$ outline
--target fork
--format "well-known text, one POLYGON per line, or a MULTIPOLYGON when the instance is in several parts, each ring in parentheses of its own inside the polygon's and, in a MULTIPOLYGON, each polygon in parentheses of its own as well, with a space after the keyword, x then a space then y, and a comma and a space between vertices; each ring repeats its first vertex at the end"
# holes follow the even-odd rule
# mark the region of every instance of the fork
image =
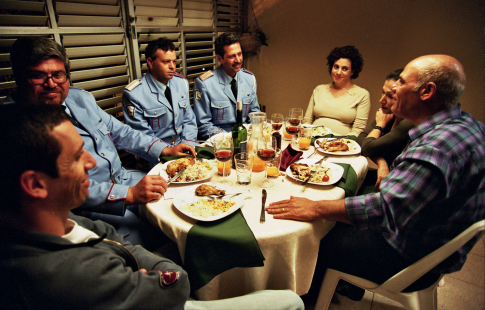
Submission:
MULTIPOLYGON (((312 168, 311 168, 310 172, 310 176, 302 183, 303 188, 302 186, 301 192, 304 192, 306 188, 305 186, 308 182, 312 176, 318 169, 319 167, 317 166, 312 168)), ((328 158, 328 156, 324 156, 324 157, 317 161, 314 165, 321 162, 326 161, 328 158)))

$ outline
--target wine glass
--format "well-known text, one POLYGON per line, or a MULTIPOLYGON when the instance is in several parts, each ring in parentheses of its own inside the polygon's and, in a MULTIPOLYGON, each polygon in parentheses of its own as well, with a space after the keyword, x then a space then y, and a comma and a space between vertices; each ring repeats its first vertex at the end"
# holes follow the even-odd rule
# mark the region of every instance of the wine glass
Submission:
POLYGON ((286 119, 285 117, 285 130, 287 133, 292 135, 292 138, 291 145, 294 146, 296 142, 297 136, 300 130, 300 121, 296 122, 294 118, 287 117, 286 119))
POLYGON ((261 160, 265 162, 265 179, 257 183, 259 187, 268 188, 274 186, 274 185, 273 181, 269 180, 267 174, 267 162, 275 157, 276 152, 274 147, 271 142, 263 138, 264 139, 259 139, 257 145, 257 155, 261 160))
POLYGON ((217 127, 211 127, 208 132, 208 136, 209 136, 208 142, 213 146, 214 145, 213 140, 215 136, 219 134, 224 132, 221 128, 217 127))
POLYGON ((232 135, 226 134, 214 138, 213 140, 214 154, 218 161, 223 162, 223 167, 222 171, 223 179, 220 183, 230 186, 232 186, 233 182, 227 179, 225 171, 226 171, 226 163, 232 159, 234 150, 233 144, 232 135))
POLYGON ((289 116, 288 116, 292 121, 291 120, 292 125, 296 126, 300 125, 303 119, 303 110, 300 108, 291 108, 289 111, 289 116))
POLYGON ((271 123, 273 131, 278 131, 280 130, 282 126, 284 121, 284 117, 282 114, 276 113, 277 114, 272 114, 271 119, 271 123))

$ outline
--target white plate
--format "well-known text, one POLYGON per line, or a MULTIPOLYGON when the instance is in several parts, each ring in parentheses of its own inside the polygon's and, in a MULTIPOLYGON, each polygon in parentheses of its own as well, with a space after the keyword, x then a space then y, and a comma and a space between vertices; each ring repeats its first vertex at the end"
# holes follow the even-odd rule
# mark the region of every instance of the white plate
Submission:
MULTIPOLYGON (((174 207, 178 209, 182 213, 187 216, 196 220, 203 221, 213 221, 218 220, 227 216, 233 213, 242 207, 244 203, 245 195, 240 195, 230 198, 222 198, 222 200, 231 200, 237 203, 227 211, 223 212, 218 215, 204 218, 194 215, 190 212, 179 209, 186 204, 194 202, 200 199, 208 199, 207 197, 195 195, 195 189, 199 186, 192 186, 184 191, 180 193, 174 198, 173 203, 174 207)), ((229 186, 223 184, 217 183, 205 183, 208 185, 224 190, 229 193, 232 192, 236 192, 237 190, 229 186)))
POLYGON ((217 134, 212 137, 205 142, 206 146, 213 146, 212 141, 210 140, 215 139, 220 138, 220 137, 228 135, 226 136, 231 137, 232 137, 232 133, 228 132, 221 132, 217 134))
MULTIPOLYGON (((308 184, 323 185, 332 185, 336 183, 342 178, 344 171, 343 167, 339 165, 323 161, 325 162, 322 162, 321 166, 330 168, 332 172, 332 176, 330 178, 328 182, 316 183, 312 182, 308 182, 308 184)), ((289 166, 286 171, 286 175, 293 179, 297 181, 304 182, 304 180, 300 180, 298 177, 294 176, 289 166)), ((303 161, 298 162, 301 163, 305 163, 307 162, 303 161)), ((310 163, 307 163, 309 165, 310 167, 310 163)))
POLYGON ((311 128, 313 129, 312 136, 313 137, 319 136, 323 136, 327 135, 331 133, 331 130, 325 126, 319 125, 303 124, 302 127, 311 128))
MULTIPOLYGON (((184 182, 177 182, 175 181, 171 184, 187 184, 199 182, 208 180, 209 179, 214 175, 217 169, 215 169, 217 168, 212 166, 212 168, 207 177, 204 178, 199 180, 184 182)), ((167 167, 167 165, 173 161, 174 160, 164 163, 161 167, 160 172, 160 176, 161 176, 166 180, 168 181, 170 178, 167 173, 166 171, 167 167)), ((205 159, 204 162, 206 162, 205 159)))
MULTIPOLYGON (((343 138, 342 140, 347 143, 349 147, 349 151, 329 152, 322 149, 317 142, 324 140, 324 138, 320 138, 315 141, 315 146, 317 150, 326 154, 333 155, 355 155, 360 154, 361 150, 361 148, 359 144, 353 140, 343 138)), ((326 140, 329 141, 335 140, 338 138, 330 138, 326 140)))

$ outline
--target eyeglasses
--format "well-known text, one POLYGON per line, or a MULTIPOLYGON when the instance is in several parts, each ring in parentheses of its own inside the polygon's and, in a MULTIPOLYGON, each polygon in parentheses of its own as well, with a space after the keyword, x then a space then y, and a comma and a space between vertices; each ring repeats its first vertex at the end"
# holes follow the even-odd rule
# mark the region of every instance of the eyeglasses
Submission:
POLYGON ((34 84, 37 85, 41 85, 47 83, 48 79, 52 79, 54 83, 59 84, 66 82, 68 75, 65 73, 57 73, 50 75, 50 76, 44 73, 31 73, 29 77, 30 81, 34 84))

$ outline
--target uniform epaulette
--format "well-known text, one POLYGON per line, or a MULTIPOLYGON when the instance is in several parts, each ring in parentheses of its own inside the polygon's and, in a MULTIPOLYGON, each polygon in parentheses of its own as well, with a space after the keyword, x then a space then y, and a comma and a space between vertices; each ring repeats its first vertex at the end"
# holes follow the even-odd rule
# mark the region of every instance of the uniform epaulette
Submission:
POLYGON ((213 76, 213 74, 211 70, 210 70, 205 73, 199 76, 200 80, 203 81, 208 78, 212 76, 213 76))
POLYGON ((176 72, 175 72, 174 76, 176 76, 180 78, 186 79, 186 77, 176 72))
POLYGON ((252 73, 252 72, 248 70, 243 68, 242 71, 252 75, 254 75, 254 73, 252 73))
POLYGON ((140 84, 141 84, 141 81, 139 80, 135 80, 133 81, 126 86, 125 89, 127 89, 129 91, 133 90, 136 87, 140 84))

